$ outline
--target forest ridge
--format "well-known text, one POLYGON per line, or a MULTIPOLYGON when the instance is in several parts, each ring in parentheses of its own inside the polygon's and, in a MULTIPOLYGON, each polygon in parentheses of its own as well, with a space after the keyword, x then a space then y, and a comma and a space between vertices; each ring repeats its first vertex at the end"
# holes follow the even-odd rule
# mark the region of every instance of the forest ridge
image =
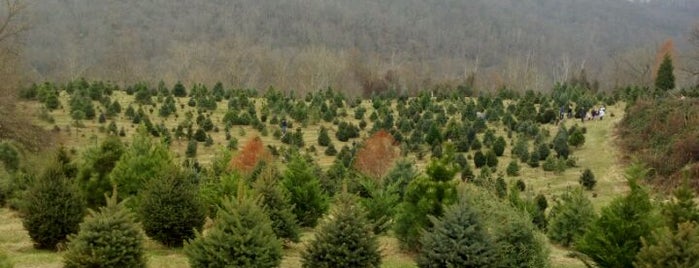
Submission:
POLYGON ((26 11, 33 28, 26 33, 23 55, 36 80, 63 80, 81 77, 129 82, 149 80, 156 74, 171 84, 179 80, 187 84, 198 82, 212 84, 218 81, 236 86, 258 88, 274 87, 304 92, 330 87, 346 90, 371 89, 379 79, 398 89, 411 91, 443 83, 462 83, 469 79, 480 89, 498 88, 504 86, 536 90, 549 89, 552 83, 566 80, 584 68, 591 79, 598 80, 604 89, 644 79, 650 81, 650 73, 640 70, 652 64, 655 49, 666 39, 673 38, 680 54, 685 50, 690 29, 699 11, 699 3, 695 1, 655 1, 553 0, 476 0, 472 1, 416 0, 349 1, 329 0, 258 1, 244 0, 231 2, 221 0, 187 1, 179 0, 113 1, 62 0, 31 2, 26 11))

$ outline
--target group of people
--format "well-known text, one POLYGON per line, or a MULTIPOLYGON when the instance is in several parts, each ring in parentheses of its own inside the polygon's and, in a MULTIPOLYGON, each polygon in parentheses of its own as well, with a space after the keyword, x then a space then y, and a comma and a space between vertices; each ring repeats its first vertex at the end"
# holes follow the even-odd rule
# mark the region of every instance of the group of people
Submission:
MULTIPOLYGON (((593 108, 589 110, 583 108, 579 108, 576 113, 575 117, 578 118, 583 122, 587 120, 593 120, 597 119, 602 120, 606 113, 606 107, 602 105, 599 109, 593 108)), ((562 106, 559 111, 559 121, 561 121, 567 117, 572 118, 573 109, 569 106, 562 106)))

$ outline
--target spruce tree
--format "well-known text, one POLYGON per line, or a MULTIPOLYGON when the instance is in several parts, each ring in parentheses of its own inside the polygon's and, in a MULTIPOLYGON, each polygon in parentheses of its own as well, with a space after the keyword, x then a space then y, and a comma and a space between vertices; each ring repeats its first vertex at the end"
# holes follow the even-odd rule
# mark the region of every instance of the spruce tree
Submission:
POLYGON ((329 146, 331 143, 330 137, 329 136, 328 131, 325 127, 321 127, 318 138, 318 144, 321 146, 329 146))
POLYGON ((596 184, 596 180, 594 175, 591 170, 588 168, 584 170, 579 179, 579 182, 581 186, 588 190, 592 190, 596 184))
POLYGON ((85 213, 86 205, 80 191, 71 179, 66 177, 66 164, 54 159, 38 178, 33 181, 22 201, 21 212, 23 225, 33 242, 35 248, 55 250, 57 245, 66 240, 68 234, 76 233, 85 213))
POLYGON ((576 238, 582 236, 587 228, 594 220, 596 216, 592 203, 584 194, 581 188, 577 188, 562 195, 555 202, 550 211, 547 234, 552 241, 564 246, 570 246, 576 238))
POLYGON ((675 77, 673 73, 673 67, 672 60, 669 54, 665 54, 662 62, 657 71, 656 79, 655 81, 655 85, 657 89, 665 91, 670 90, 675 88, 675 77))
POLYGON ((140 195, 140 202, 137 212, 146 234, 153 239, 169 247, 180 247, 185 240, 193 238, 195 230, 201 229, 205 221, 206 211, 203 203, 197 195, 198 191, 192 178, 193 174, 175 169, 163 176, 154 178, 146 183, 140 195))
POLYGON ((317 228, 315 238, 302 254, 302 267, 306 268, 323 267, 345 267, 349 268, 356 267, 379 267, 381 263, 381 255, 377 238, 372 231, 372 227, 367 218, 366 213, 359 204, 358 197, 342 192, 337 198, 332 211, 326 220, 317 228))
POLYGON ((433 228, 423 234, 421 240, 422 248, 418 256, 417 261, 418 267, 488 267, 493 265, 497 256, 497 247, 487 232, 478 212, 470 205, 463 201, 461 201, 447 208, 443 216, 439 218, 431 217, 433 228))
POLYGON ((224 200, 218 212, 212 228, 204 235, 198 233, 196 239, 185 243, 185 253, 188 257, 190 266, 194 268, 207 267, 248 267, 253 268, 278 267, 283 255, 281 242, 274 233, 270 219, 264 212, 258 202, 239 192, 237 198, 224 200))
POLYGON ((253 186, 253 190, 261 199, 261 204, 270 218, 273 230, 277 237, 298 243, 300 235, 300 228, 295 215, 292 210, 293 208, 288 192, 279 183, 276 172, 273 168, 269 167, 264 170, 260 176, 255 182, 253 186))
POLYGON ((76 267, 146 267, 145 251, 143 245, 144 238, 142 231, 132 215, 123 203, 117 203, 117 196, 116 191, 107 201, 107 206, 99 208, 99 212, 90 210, 88 217, 80 225, 80 231, 75 235, 69 237, 68 249, 64 255, 64 266, 69 268, 76 267))

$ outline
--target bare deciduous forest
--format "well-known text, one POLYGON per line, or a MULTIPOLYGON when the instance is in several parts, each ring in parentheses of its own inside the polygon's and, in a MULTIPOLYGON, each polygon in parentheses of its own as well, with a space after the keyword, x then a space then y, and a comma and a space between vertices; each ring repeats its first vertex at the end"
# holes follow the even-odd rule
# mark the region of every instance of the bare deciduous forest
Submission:
POLYGON ((35 80, 64 80, 82 77, 128 82, 151 80, 154 74, 171 83, 181 79, 185 84, 222 82, 242 87, 265 88, 272 86, 286 90, 304 92, 330 87, 352 92, 374 90, 378 87, 391 87, 404 91, 413 91, 435 85, 473 83, 480 89, 493 89, 505 86, 518 89, 548 90, 553 82, 565 81, 584 68, 589 79, 598 80, 602 89, 643 81, 649 84, 654 52, 665 39, 673 38, 680 54, 687 49, 690 29, 699 11, 699 3, 694 1, 637 1, 573 0, 381 1, 296 0, 288 1, 225 1, 221 0, 189 1, 178 0, 120 1, 53 0, 30 2, 26 15, 32 26, 24 41, 23 56, 35 80))

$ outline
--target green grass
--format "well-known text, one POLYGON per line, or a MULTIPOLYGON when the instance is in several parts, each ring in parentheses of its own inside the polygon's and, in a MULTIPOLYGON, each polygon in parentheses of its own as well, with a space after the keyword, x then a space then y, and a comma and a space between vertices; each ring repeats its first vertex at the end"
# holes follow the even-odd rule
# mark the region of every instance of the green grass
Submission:
MULTIPOLYGON (((540 168, 530 168, 524 163, 520 163, 521 176, 507 179, 510 183, 517 179, 525 180, 528 190, 526 194, 533 196, 541 192, 549 199, 571 187, 578 187, 578 179, 584 168, 590 168, 596 176, 597 184, 593 191, 587 192, 597 210, 608 203, 614 198, 626 192, 627 186, 623 174, 624 167, 620 161, 621 156, 615 144, 614 129, 623 116, 623 103, 608 107, 608 113, 614 113, 615 117, 608 117, 600 121, 583 122, 570 120, 564 123, 569 127, 576 123, 587 128, 586 141, 582 147, 572 149, 572 154, 577 160, 578 167, 569 169, 560 174, 544 171, 540 168)), ((61 267, 61 253, 34 250, 17 214, 3 208, 0 212, 0 249, 5 251, 17 267, 61 267)), ((53 129, 56 125, 62 130, 56 134, 60 143, 79 152, 87 146, 98 145, 105 135, 98 130, 101 124, 97 124, 97 119, 84 121, 85 128, 75 128, 67 110, 68 96, 62 92, 60 100, 66 106, 65 110, 58 110, 51 113, 56 122, 51 124, 36 119, 35 123, 47 129, 53 129), (70 126, 70 132, 65 131, 66 126, 70 126)), ((187 261, 181 250, 167 249, 149 240, 146 244, 150 267, 188 267, 187 261)), ((323 154, 325 148, 317 145, 318 133, 321 125, 327 127, 338 152, 342 146, 351 142, 340 142, 335 139, 335 125, 324 122, 303 127, 305 146, 315 145, 316 149, 315 159, 324 169, 332 164, 334 157, 328 157, 323 154)), ((397 239, 389 236, 380 236, 380 242, 384 258, 382 267, 415 267, 414 257, 399 250, 397 239)), ((207 165, 218 150, 227 144, 220 122, 227 108, 225 102, 218 102, 218 109, 212 113, 212 121, 222 129, 218 133, 210 132, 214 140, 214 146, 206 147, 199 145, 197 157, 201 164, 207 165)), ((286 249, 282 267, 301 267, 301 256, 305 243, 313 237, 312 230, 305 230, 300 243, 292 244, 286 249)), ((551 245, 551 267, 585 267, 581 262, 568 256, 568 249, 551 245)), ((247 126, 243 127, 237 126, 231 129, 232 136, 238 139, 240 147, 249 139, 261 133, 247 126)), ((128 143, 136 128, 122 114, 115 119, 119 128, 124 127, 128 134, 122 139, 128 143)), ((187 141, 174 141, 170 147, 178 163, 182 161, 187 141)), ((152 123, 159 124, 162 120, 170 130, 177 125, 177 120, 172 116, 165 120, 158 116, 156 108, 151 116, 152 123)), ((508 146, 503 157, 499 158, 498 172, 503 173, 511 158, 510 153, 511 140, 508 140, 508 146)), ((269 135, 261 137, 263 143, 271 145, 281 145, 280 141, 271 136, 277 126, 268 126, 269 135)), ((115 92, 112 98, 120 101, 124 111, 133 98, 122 92, 115 92)), ((35 102, 20 102, 20 107, 30 113, 38 114, 40 105, 35 102)), ((347 109, 348 116, 342 119, 357 124, 352 109, 347 109)), ((368 102, 361 104, 367 108, 366 119, 374 110, 368 102)), ((184 117, 184 111, 179 110, 179 103, 186 103, 186 98, 177 99, 180 118, 184 117)), ((501 125, 494 125, 498 130, 497 135, 505 135, 501 125)), ((419 170, 424 167, 426 161, 417 161, 416 165, 419 170)), ((548 127, 552 136, 556 133, 556 125, 548 127)), ((360 139, 368 136, 367 131, 362 131, 360 139)), ((295 122, 293 131, 301 125, 295 122)), ((408 158, 416 159, 411 153, 408 158)))

